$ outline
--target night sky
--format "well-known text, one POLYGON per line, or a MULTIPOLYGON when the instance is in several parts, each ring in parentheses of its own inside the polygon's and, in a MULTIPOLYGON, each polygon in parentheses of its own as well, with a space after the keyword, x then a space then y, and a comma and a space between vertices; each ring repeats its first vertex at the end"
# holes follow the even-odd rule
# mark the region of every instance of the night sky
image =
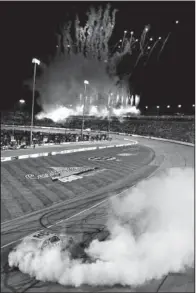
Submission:
MULTIPOLYGON (((113 39, 114 42, 122 38, 124 30, 134 30, 134 33, 139 36, 145 25, 150 24, 152 28, 149 36, 156 37, 161 36, 165 38, 170 31, 171 35, 160 59, 159 62, 151 62, 146 71, 137 73, 134 82, 141 92, 141 107, 145 105, 172 105, 182 104, 187 111, 195 101, 195 21, 194 17, 195 9, 195 2, 153 2, 118 2, 110 2, 113 8, 119 9, 116 15, 116 26, 113 39), (179 20, 179 24, 175 25, 175 20, 179 20)), ((2 74, 1 81, 1 110, 11 109, 16 104, 19 99, 25 99, 28 108, 31 103, 32 95, 30 89, 24 85, 24 80, 33 77, 33 66, 31 62, 32 58, 36 57, 47 63, 50 55, 54 53, 56 44, 56 39, 55 34, 60 24, 69 19, 74 19, 75 12, 79 14, 83 21, 85 21, 85 11, 92 3, 106 5, 107 2, 41 2, 0 2, 1 39, 1 70, 2 74)))

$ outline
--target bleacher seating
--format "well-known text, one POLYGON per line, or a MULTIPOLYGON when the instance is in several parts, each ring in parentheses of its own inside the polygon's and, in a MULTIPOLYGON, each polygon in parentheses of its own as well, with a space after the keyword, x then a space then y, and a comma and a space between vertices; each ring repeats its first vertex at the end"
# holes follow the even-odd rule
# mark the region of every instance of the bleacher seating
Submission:
MULTIPOLYGON (((158 137, 183 141, 194 143, 195 139, 195 116, 137 116, 135 117, 128 117, 120 120, 115 117, 111 117, 110 122, 110 131, 115 132, 119 132, 142 135, 158 137)), ((55 123, 51 119, 46 119, 40 120, 34 119, 34 125, 37 126, 58 127, 62 127, 74 129, 81 129, 81 125, 82 117, 69 117, 65 122, 55 123)), ((16 113, 8 113, 1 116, 1 124, 14 125, 30 125, 31 119, 30 115, 23 113, 18 112, 16 113)), ((94 131, 108 131, 108 119, 106 118, 103 119, 95 117, 85 117, 85 128, 89 128, 94 131)))

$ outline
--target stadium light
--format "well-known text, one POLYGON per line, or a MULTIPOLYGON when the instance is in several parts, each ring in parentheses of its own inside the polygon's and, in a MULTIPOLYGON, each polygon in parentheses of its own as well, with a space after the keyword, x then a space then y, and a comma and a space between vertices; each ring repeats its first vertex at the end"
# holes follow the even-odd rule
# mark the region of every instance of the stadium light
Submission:
POLYGON ((163 38, 160 37, 157 39, 161 40, 163 38))
POLYGON ((192 107, 195 107, 195 104, 193 104, 192 107))
POLYGON ((85 108, 86 94, 86 86, 89 85, 89 81, 88 80, 84 80, 84 92, 83 107, 83 112, 82 121, 81 136, 81 137, 83 141, 83 137, 84 123, 84 114, 85 108))
POLYGON ((148 109, 148 106, 145 106, 146 109, 148 109))
POLYGON ((33 64, 34 62, 34 69, 33 82, 33 86, 32 101, 32 114, 31 121, 30 136, 30 147, 32 144, 32 133, 33 125, 34 109, 34 105, 35 91, 35 87, 36 71, 36 65, 40 65, 41 62, 39 62, 41 61, 35 58, 33 58, 32 61, 33 64))
POLYGON ((19 102, 20 104, 24 104, 25 102, 25 100, 24 99, 20 99, 19 102))
POLYGON ((124 33, 125 34, 128 32, 125 30, 124 33))
POLYGON ((132 30, 131 32, 130 32, 132 36, 134 33, 132 30))
POLYGON ((181 105, 178 105, 178 108, 181 108, 181 105))
POLYGON ((170 108, 170 105, 167 105, 167 108, 170 108))
POLYGON ((39 65, 40 65, 41 62, 39 62, 41 61, 35 58, 33 58, 32 61, 32 63, 39 65))
POLYGON ((146 32, 150 31, 149 30, 148 26, 146 26, 145 29, 146 32))
POLYGON ((179 24, 179 20, 176 20, 175 23, 178 24, 179 24))
POLYGON ((138 42, 138 39, 134 40, 137 42, 138 42))
POLYGON ((149 50, 151 47, 149 45, 147 49, 149 50))
POLYGON ((158 105, 155 107, 158 109, 161 107, 158 105))
POLYGON ((151 36, 150 41, 153 41, 153 38, 151 36))

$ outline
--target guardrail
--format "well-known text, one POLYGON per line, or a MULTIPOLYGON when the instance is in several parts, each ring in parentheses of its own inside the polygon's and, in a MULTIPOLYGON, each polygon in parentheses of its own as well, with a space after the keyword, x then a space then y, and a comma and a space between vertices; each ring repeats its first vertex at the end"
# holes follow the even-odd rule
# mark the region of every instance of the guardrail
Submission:
POLYGON ((67 150, 57 151, 48 152, 31 154, 27 155, 23 155, 7 157, 1 157, 1 162, 16 160, 21 159, 35 158, 48 156, 52 156, 60 154, 68 154, 77 152, 88 151, 92 150, 108 148, 117 147, 123 147, 137 144, 137 142, 135 141, 131 141, 130 143, 114 145, 102 146, 89 147, 76 149, 71 149, 67 150))
POLYGON ((134 137, 138 137, 150 139, 154 140, 158 140, 172 143, 180 144, 194 147, 195 145, 195 144, 187 142, 186 142, 175 140, 160 138, 149 136, 131 135, 134 137))
MULTIPOLYGON (((150 136, 146 136, 134 134, 128 134, 124 132, 112 132, 111 130, 110 134, 128 136, 139 137, 149 139, 158 140, 167 142, 180 144, 194 147, 195 144, 187 142, 180 141, 171 139, 168 139, 150 136)), ((67 153, 76 152, 76 150, 64 150, 66 151, 54 152, 45 153, 37 154, 25 155, 9 157, 1 157, 1 162, 7 161, 20 159, 33 158, 43 156, 47 156, 59 154, 63 154, 67 153)), ((57 127, 33 126, 35 127, 32 128, 37 129, 49 129, 47 130, 54 129, 59 130, 80 131, 80 129, 63 128, 57 127)), ((78 153, 80 151, 103 148, 102 149, 105 147, 91 147, 89 148, 81 149, 77 149, 78 153)), ((14 127, 27 129, 28 128, 30 128, 30 126, 21 125, 15 125, 14 127)), ((11 125, 1 125, 3 126, 13 128, 11 125)), ((132 141, 131 145, 138 143, 133 141, 132 141)), ((109 147, 117 147, 117 145, 116 145, 112 146, 106 146, 109 147)), ((104 131, 98 131, 101 132, 106 132, 104 131)), ((119 146, 124 146, 122 145, 118 145, 119 146)), ((125 140, 127 139, 125 138, 124 138, 125 140)))

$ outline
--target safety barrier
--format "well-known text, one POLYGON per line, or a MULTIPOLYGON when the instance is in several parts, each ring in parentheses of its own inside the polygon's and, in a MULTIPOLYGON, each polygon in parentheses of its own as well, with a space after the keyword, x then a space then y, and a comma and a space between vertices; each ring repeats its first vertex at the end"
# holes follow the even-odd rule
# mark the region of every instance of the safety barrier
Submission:
POLYGON ((149 136, 131 135, 134 137, 138 137, 150 139, 154 140, 158 140, 172 143, 180 144, 194 147, 195 145, 195 144, 187 142, 186 142, 175 140, 161 138, 149 136))
MULTIPOLYGON (((1 162, 9 161, 14 160, 21 159, 34 158, 46 156, 51 156, 59 154, 66 154, 75 152, 88 151, 98 149, 110 148, 115 147, 119 147, 124 146, 137 144, 137 141, 133 141, 129 144, 110 145, 108 146, 90 147, 77 149, 69 150, 57 151, 45 153, 32 154, 28 155, 23 155, 7 157, 1 157, 1 162)), ((195 144, 191 143, 179 141, 167 139, 154 137, 150 136, 144 136, 119 132, 110 132, 111 134, 118 135, 128 136, 139 137, 149 139, 158 140, 168 142, 185 145, 194 147, 193 146, 195 144)), ((81 129, 75 129, 47 127, 39 126, 34 126, 34 129, 38 128, 44 129, 69 130, 73 130, 78 131, 81 129)), ((29 126, 19 126, 17 127, 25 128, 29 128, 29 126)), ((130 139, 126 138, 124 138, 124 140, 129 140, 130 142, 130 139)), ((5 125, 3 126, 12 127, 9 125, 5 125)))
POLYGON ((23 155, 7 157, 1 157, 1 162, 16 160, 21 159, 35 158, 48 156, 52 156, 62 154, 68 154, 78 152, 102 149, 106 148, 119 147, 123 147, 137 144, 137 142, 136 141, 132 141, 129 143, 117 145, 100 146, 81 148, 68 150, 58 151, 48 152, 31 154, 27 155, 23 155))

